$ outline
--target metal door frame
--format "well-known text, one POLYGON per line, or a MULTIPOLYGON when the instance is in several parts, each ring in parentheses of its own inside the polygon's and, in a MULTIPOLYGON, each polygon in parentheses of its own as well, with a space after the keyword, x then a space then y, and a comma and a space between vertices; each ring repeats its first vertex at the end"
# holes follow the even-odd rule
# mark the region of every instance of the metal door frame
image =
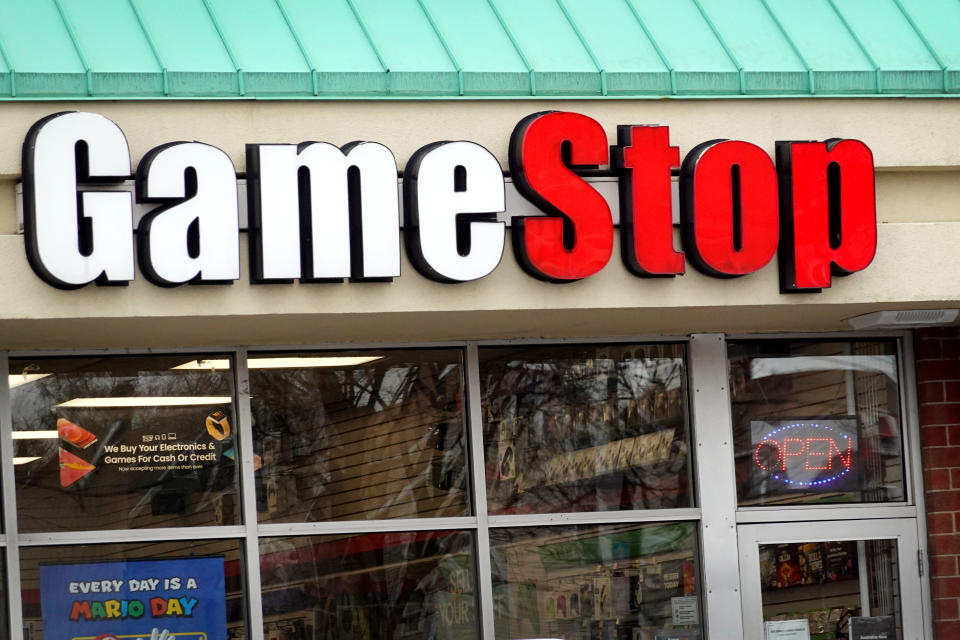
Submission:
POLYGON ((886 518, 869 520, 836 520, 830 521, 745 524, 738 526, 738 550, 740 573, 743 640, 763 640, 762 617, 762 597, 759 567, 759 544, 830 541, 851 541, 893 539, 897 541, 901 618, 904 640, 926 640, 923 617, 921 562, 919 555, 920 547, 916 524, 913 519, 886 518))

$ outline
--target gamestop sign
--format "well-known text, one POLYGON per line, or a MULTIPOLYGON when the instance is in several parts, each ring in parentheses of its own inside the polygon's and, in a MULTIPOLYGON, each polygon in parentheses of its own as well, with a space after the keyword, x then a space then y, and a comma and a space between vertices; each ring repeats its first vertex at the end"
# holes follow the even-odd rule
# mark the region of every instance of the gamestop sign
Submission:
MULTIPOLYGON (((762 148, 744 141, 717 139, 697 145, 681 160, 665 126, 621 125, 613 147, 599 122, 572 112, 540 112, 519 121, 509 139, 509 172, 519 193, 543 213, 511 218, 513 253, 523 270, 536 279, 560 283, 589 277, 609 264, 618 231, 624 268, 638 277, 682 276, 687 264, 711 277, 732 278, 760 270, 778 255, 781 292, 816 292, 831 285, 831 276, 845 276, 866 268, 874 257, 877 242, 872 152, 859 140, 777 141, 775 161, 762 148), (581 176, 583 171, 609 166, 619 179, 619 232, 605 198, 581 176), (674 246, 671 176, 679 168, 681 247, 674 246)), ((504 172, 494 155, 470 141, 441 141, 423 145, 410 159, 402 178, 403 234, 396 160, 388 148, 375 142, 355 142, 340 148, 326 142, 246 145, 250 275, 254 283, 386 281, 399 277, 401 238, 414 268, 424 277, 443 283, 468 282, 488 275, 501 263, 507 227, 496 215, 505 211, 504 172)), ((23 200, 25 245, 30 266, 47 283, 67 290, 90 284, 125 284, 134 279, 136 266, 149 281, 164 288, 184 284, 230 284, 240 277, 239 209, 236 170, 225 151, 199 142, 169 142, 147 152, 135 170, 135 192, 100 189, 96 186, 130 179, 130 151, 121 128, 95 113, 71 112, 50 115, 32 126, 23 145, 23 200), (155 206, 135 226, 133 204, 155 206)))

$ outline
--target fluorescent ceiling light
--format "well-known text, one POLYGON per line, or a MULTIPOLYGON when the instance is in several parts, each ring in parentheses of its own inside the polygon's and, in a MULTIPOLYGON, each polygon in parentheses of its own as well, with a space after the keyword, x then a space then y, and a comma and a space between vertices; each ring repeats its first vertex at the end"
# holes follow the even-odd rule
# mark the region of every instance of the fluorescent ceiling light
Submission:
MULTIPOLYGON (((248 359, 248 369, 308 368, 323 367, 344 367, 357 366, 382 359, 386 356, 324 356, 322 357, 266 357, 262 358, 252 357, 248 359)), ((194 360, 172 368, 176 370, 207 370, 230 369, 229 359, 208 359, 206 360, 194 360)))
POLYGON ((54 406, 59 407, 78 407, 91 408, 114 407, 141 407, 166 406, 218 405, 232 403, 232 398, 228 396, 172 396, 164 397, 97 397, 75 398, 54 406))
POLYGON ((12 389, 31 382, 41 379, 50 375, 50 373, 26 373, 22 374, 10 374, 8 377, 8 384, 10 389, 12 389))
POLYGON ((960 309, 929 309, 921 310, 878 311, 849 318, 845 321, 855 329, 867 329, 917 327, 946 325, 954 322, 960 313, 960 309))
POLYGON ((21 465, 29 463, 40 459, 40 456, 34 456, 30 457, 13 457, 13 465, 21 465))
POLYGON ((15 440, 44 439, 57 439, 59 435, 57 430, 40 430, 36 431, 12 431, 12 438, 15 440))

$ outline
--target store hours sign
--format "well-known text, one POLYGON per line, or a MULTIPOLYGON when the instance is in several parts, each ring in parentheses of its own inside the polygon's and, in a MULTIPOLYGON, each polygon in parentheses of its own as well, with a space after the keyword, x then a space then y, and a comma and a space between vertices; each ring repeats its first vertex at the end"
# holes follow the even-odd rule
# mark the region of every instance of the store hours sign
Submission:
MULTIPOLYGON (((719 139, 696 145, 682 160, 665 126, 621 125, 613 147, 600 123, 579 113, 550 111, 532 114, 515 125, 509 144, 509 173, 519 193, 543 214, 512 217, 510 237, 515 258, 526 273, 543 281, 561 283, 591 277, 611 262, 616 231, 608 202, 582 177, 583 170, 607 166, 618 175, 621 259, 625 268, 638 278, 683 276, 686 264, 714 278, 732 278, 757 272, 778 255, 781 292, 816 292, 831 285, 831 277, 849 275, 869 266, 877 247, 873 158, 860 140, 777 142, 775 160, 754 143, 719 139), (679 169, 681 246, 674 245, 671 177, 679 169)), ((136 267, 152 283, 166 288, 183 284, 229 284, 240 278, 239 212, 236 171, 228 153, 200 142, 169 142, 146 152, 135 171, 135 193, 96 186, 122 182, 131 176, 130 150, 120 126, 96 113, 65 112, 42 119, 30 128, 23 146, 23 207, 26 254, 33 271, 52 286, 71 290, 88 284, 121 285, 134 280, 136 267), (154 207, 134 228, 133 202, 154 207)), ((401 275, 401 200, 397 190, 397 163, 390 149, 376 142, 355 142, 340 148, 322 141, 296 144, 246 144, 250 279, 255 283, 388 281, 401 275)), ((403 240, 409 260, 422 276, 443 283, 469 282, 496 270, 505 252, 506 224, 495 217, 506 210, 503 169, 490 151, 468 140, 427 143, 410 157, 402 181, 403 240)))

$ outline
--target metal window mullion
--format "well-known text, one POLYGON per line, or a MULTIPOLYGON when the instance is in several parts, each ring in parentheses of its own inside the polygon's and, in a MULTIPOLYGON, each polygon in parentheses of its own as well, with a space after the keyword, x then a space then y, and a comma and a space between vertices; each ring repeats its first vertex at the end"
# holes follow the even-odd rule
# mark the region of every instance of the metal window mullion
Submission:
POLYGON ((802 340, 833 341, 846 339, 853 340, 864 340, 881 339, 896 340, 903 336, 903 332, 886 329, 879 329, 875 330, 858 330, 811 332, 783 332, 759 334, 755 333, 733 333, 725 334, 727 341, 755 341, 760 342, 768 340, 802 340))
POLYGON ((433 349, 450 348, 461 349, 466 345, 464 340, 426 341, 393 342, 358 342, 354 343, 330 342, 294 345, 288 343, 276 345, 258 345, 248 350, 254 355, 260 355, 279 352, 300 353, 320 351, 366 351, 370 350, 381 351, 396 349, 433 349))
POLYGON ((228 357, 234 352, 234 346, 218 346, 184 347, 114 347, 83 349, 67 349, 57 348, 35 349, 11 349, 7 352, 10 358, 88 357, 139 356, 169 356, 173 357, 195 355, 224 355, 228 357))
POLYGON ((896 341, 897 386, 899 409, 899 418, 901 437, 901 451, 903 466, 904 493, 902 499, 905 503, 914 505, 920 515, 924 514, 923 474, 922 463, 920 458, 921 448, 919 425, 919 415, 916 403, 916 384, 913 367, 912 333, 904 330, 896 341))
POLYGON ((566 345, 591 345, 630 344, 683 343, 683 337, 658 334, 656 335, 612 336, 563 337, 555 338, 527 338, 479 339, 472 342, 481 347, 492 346, 520 346, 551 345, 555 346, 566 345))
POLYGON ((121 530, 57 531, 58 532, 19 533, 18 537, 20 546, 70 545, 87 544, 165 542, 169 541, 235 539, 243 536, 245 532, 242 526, 226 527, 180 527, 121 530))
MULTIPOLYGON (((196 355, 216 356, 221 355, 229 357, 240 347, 219 345, 195 347, 178 347, 174 346, 102 348, 84 349, 12 349, 8 351, 10 358, 76 357, 81 356, 109 357, 114 356, 170 356, 174 357, 196 355)), ((289 343, 274 345, 257 345, 254 352, 258 354, 280 352, 344 351, 445 348, 464 348, 465 340, 453 341, 370 342, 358 343, 320 343, 293 345, 289 343)))
POLYGON ((929 559, 923 473, 921 453, 920 431, 915 368, 915 358, 912 332, 906 331, 898 342, 901 379, 900 392, 903 404, 901 411, 902 441, 905 447, 904 458, 906 465, 905 472, 908 492, 907 496, 916 507, 916 524, 921 567, 923 574, 920 581, 921 589, 922 616, 926 638, 934 638, 932 624, 933 616, 932 599, 930 583, 929 559))
POLYGON ((478 346, 473 341, 466 346, 465 368, 467 375, 467 393, 469 448, 471 459, 471 483, 476 521, 476 546, 477 581, 480 592, 480 615, 482 639, 493 640, 495 631, 494 603, 487 503, 485 464, 483 434, 483 416, 482 412, 478 346))
POLYGON ((743 637, 743 625, 736 523, 735 518, 737 503, 731 417, 728 388, 726 341, 722 334, 693 334, 689 344, 693 428, 698 501, 702 517, 700 533, 701 566, 707 635, 712 640, 743 637))
POLYGON ((237 416, 237 433, 240 463, 240 490, 244 535, 244 553, 246 568, 246 577, 248 622, 251 640, 263 640, 263 621, 258 532, 258 516, 256 498, 253 442, 250 397, 249 369, 247 363, 247 349, 241 348, 234 352, 235 392, 237 416))
POLYGON ((700 510, 696 508, 680 508, 676 509, 651 509, 647 510, 559 513, 546 513, 488 516, 488 523, 491 528, 562 525, 619 524, 699 520, 701 515, 700 510))
POLYGON ((778 522, 833 521, 837 522, 868 519, 893 519, 914 518, 923 513, 912 505, 901 504, 893 506, 873 504, 862 506, 853 506, 841 504, 831 505, 809 505, 804 508, 790 508, 786 506, 742 508, 737 511, 736 520, 738 524, 756 524, 778 522))
POLYGON ((861 611, 861 615, 866 616, 871 616, 871 610, 870 603, 871 599, 870 580, 866 554, 866 540, 856 540, 857 554, 857 560, 859 580, 861 611))
MULTIPOLYGON (((6 560, 8 619, 11 640, 22 640, 23 622, 17 520, 15 477, 13 464, 12 417, 8 376, 4 373, 0 386, 0 484, 3 490, 3 521, 6 540, 5 556, 6 560)), ((0 369, 9 372, 9 359, 7 353, 0 354, 0 369)))
POLYGON ((258 524, 258 532, 260 536, 299 536, 356 534, 360 535, 372 533, 422 531, 437 531, 467 529, 474 529, 478 523, 475 517, 444 517, 442 518, 400 518, 389 520, 355 520, 285 523, 258 524))
MULTIPOLYGON (((153 347, 118 347, 83 349, 48 348, 44 349, 12 349, 8 351, 10 358, 72 357, 83 356, 107 357, 112 356, 156 356, 223 355, 228 356, 236 350, 237 346, 213 345, 194 347, 160 346, 153 347)), ((277 353, 300 353, 316 351, 363 351, 367 350, 465 348, 467 340, 414 340, 391 342, 361 342, 355 343, 327 342, 293 345, 289 343, 258 345, 247 350, 256 354, 277 353)), ((643 334, 628 336, 589 336, 577 337, 480 339, 471 341, 479 346, 584 345, 642 343, 682 343, 683 337, 658 334, 643 334)), ((793 337, 807 338, 860 337, 898 337, 888 332, 851 332, 846 333, 742 334, 737 339, 777 339, 793 337)))

